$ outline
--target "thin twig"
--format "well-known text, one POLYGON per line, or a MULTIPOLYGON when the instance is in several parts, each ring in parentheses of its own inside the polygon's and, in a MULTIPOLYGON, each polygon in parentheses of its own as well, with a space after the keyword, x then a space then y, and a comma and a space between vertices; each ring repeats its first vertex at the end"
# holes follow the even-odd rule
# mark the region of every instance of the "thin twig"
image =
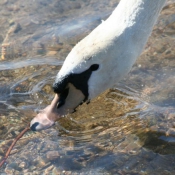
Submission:
POLYGON ((30 130, 30 127, 28 126, 23 130, 22 130, 20 134, 16 137, 7 151, 4 158, 1 160, 0 164, 0 168, 1 168, 3 164, 4 164, 10 153, 17 141, 29 130, 30 130))

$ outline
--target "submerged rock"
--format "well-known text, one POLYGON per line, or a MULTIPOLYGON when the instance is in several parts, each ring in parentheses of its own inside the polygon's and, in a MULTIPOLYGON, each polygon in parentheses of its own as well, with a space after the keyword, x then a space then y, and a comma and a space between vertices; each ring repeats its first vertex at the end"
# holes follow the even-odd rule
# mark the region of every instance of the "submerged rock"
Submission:
POLYGON ((46 154, 46 158, 50 160, 54 160, 60 157, 60 155, 58 151, 48 151, 46 154))

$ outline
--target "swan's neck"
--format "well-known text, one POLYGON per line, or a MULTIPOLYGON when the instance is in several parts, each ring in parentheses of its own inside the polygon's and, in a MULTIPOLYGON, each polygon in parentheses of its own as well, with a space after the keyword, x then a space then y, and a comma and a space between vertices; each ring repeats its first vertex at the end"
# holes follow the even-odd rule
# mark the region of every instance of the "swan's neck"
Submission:
POLYGON ((118 34, 121 32, 122 33, 127 37, 128 41, 130 40, 131 42, 133 41, 136 43, 130 43, 133 44, 137 45, 140 47, 140 51, 138 48, 138 54, 139 56, 141 52, 146 43, 149 36, 150 36, 151 32, 160 12, 166 1, 167 0, 121 0, 119 4, 107 21, 112 24, 112 26, 117 28, 120 30, 117 30, 118 34))
POLYGON ((147 30, 150 25, 151 28, 157 19, 159 14, 159 13, 164 5, 166 1, 167 0, 121 0, 119 4, 110 17, 111 19, 113 18, 117 18, 117 22, 118 22, 122 23, 119 25, 124 25, 128 27, 139 27, 140 29, 147 30))
POLYGON ((115 83, 123 78, 131 69, 136 60, 143 50, 150 35, 158 16, 166 1, 167 0, 121 0, 118 6, 113 12, 110 17, 91 33, 85 42, 92 41, 92 46, 87 47, 90 51, 90 53, 94 53, 96 55, 95 59, 99 60, 105 65, 103 70, 103 65, 98 76, 93 75, 89 81, 89 86, 90 92, 93 92, 90 97, 94 97, 106 89, 112 87, 115 83), (99 75, 104 78, 101 80, 99 79, 99 75))
MULTIPOLYGON (((158 17, 159 13, 161 10, 166 1, 167 0, 121 0, 119 4, 115 10, 113 12, 111 16, 111 18, 119 18, 121 22, 129 27, 130 26, 138 25, 136 26, 141 28, 144 29, 148 27, 153 25, 151 24, 154 23, 158 17)), ((117 22, 119 22, 118 20, 117 22)))

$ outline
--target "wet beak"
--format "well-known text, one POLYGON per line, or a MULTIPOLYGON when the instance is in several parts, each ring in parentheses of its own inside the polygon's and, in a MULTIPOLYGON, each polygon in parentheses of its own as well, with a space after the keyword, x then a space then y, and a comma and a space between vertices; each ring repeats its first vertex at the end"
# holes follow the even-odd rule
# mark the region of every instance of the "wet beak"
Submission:
POLYGON ((65 97, 64 91, 63 94, 59 94, 61 95, 56 94, 50 105, 48 106, 38 114, 37 115, 31 122, 30 126, 31 128, 31 130, 36 131, 46 129, 54 125, 55 121, 59 119, 62 116, 73 112, 76 107, 82 103, 85 98, 84 94, 78 89, 73 86, 74 85, 69 84, 68 89, 69 87, 69 91, 67 95, 65 97), (61 96, 64 97, 62 102, 61 96))
POLYGON ((30 125, 31 130, 33 131, 37 131, 41 130, 46 129, 54 125, 55 121, 61 117, 62 116, 58 113, 57 104, 59 100, 59 98, 57 94, 56 94, 50 105, 48 106, 44 109, 38 114, 37 115, 31 122, 30 125))

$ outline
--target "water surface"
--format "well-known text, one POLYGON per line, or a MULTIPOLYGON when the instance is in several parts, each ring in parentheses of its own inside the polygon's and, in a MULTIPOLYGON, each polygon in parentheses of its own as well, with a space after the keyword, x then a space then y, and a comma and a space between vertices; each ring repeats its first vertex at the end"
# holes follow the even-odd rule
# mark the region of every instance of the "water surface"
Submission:
MULTIPOLYGON (((144 51, 133 67, 131 71, 125 79, 115 85, 113 89, 108 90, 94 100, 89 105, 83 104, 76 113, 68 115, 61 119, 53 128, 40 132, 28 132, 16 145, 6 163, 0 171, 1 174, 104 174, 139 174, 143 175, 150 174, 160 175, 171 174, 175 174, 175 89, 175 0, 170 0, 166 5, 162 12, 144 51)), ((75 44, 90 32, 94 28, 109 16, 112 11, 118 4, 119 0, 103 0, 99 1, 95 0, 46 0, 28 1, 16 0, 15 2, 11 0, 2 0, 0 3, 0 27, 1 31, 0 36, 1 49, 0 72, 0 156, 1 159, 12 140, 30 121, 36 114, 41 109, 50 103, 54 95, 52 88, 52 84, 67 55, 75 44)))

